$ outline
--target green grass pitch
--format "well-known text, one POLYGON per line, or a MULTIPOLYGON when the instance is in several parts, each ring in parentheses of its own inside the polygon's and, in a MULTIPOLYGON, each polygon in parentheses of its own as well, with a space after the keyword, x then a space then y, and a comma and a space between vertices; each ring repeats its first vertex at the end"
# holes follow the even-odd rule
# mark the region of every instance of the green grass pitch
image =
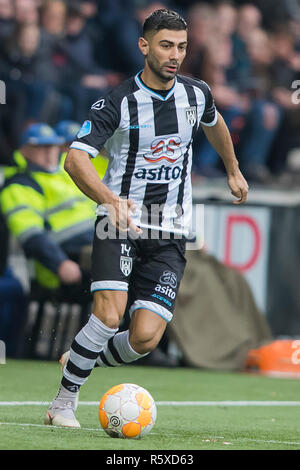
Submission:
POLYGON ((236 373, 208 372, 190 368, 162 368, 131 366, 117 368, 95 369, 80 394, 80 402, 99 402, 104 392, 114 385, 126 382, 138 384, 149 390, 157 403, 157 421, 150 434, 139 440, 112 439, 100 428, 97 405, 79 405, 76 415, 81 424, 81 429, 55 428, 43 425, 43 419, 48 404, 36 404, 36 402, 49 402, 55 395, 60 381, 61 373, 59 363, 8 359, 6 364, 0 365, 0 450, 26 450, 30 449, 57 450, 61 449, 78 450, 229 450, 300 450, 300 417, 299 394, 300 384, 298 379, 283 379, 236 373), (206 402, 186 406, 169 404, 174 401, 187 402, 206 402), (12 402, 27 402, 27 404, 12 405, 12 402), (226 402, 224 403, 207 404, 207 402, 226 402), (35 402, 30 406, 28 402, 35 402), (280 402, 286 402, 283 406, 280 402))

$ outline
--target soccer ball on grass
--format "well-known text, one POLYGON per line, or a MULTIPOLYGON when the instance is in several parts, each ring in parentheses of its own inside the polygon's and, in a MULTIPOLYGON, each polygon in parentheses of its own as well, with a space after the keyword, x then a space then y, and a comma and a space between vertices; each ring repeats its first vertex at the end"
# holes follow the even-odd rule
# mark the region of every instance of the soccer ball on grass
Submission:
POLYGON ((155 423, 157 414, 155 402, 148 391, 136 384, 119 384, 109 389, 103 396, 100 402, 99 409, 99 418, 101 426, 109 436, 119 438, 140 438, 149 433, 155 423))

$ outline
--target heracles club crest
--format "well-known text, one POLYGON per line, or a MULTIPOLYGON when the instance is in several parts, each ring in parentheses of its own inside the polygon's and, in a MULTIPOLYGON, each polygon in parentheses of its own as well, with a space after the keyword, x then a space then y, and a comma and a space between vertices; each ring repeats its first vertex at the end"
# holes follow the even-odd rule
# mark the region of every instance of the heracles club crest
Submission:
POLYGON ((120 259, 120 268, 122 272, 125 276, 127 276, 131 273, 132 269, 132 259, 131 257, 121 256, 120 259))
POLYGON ((188 123, 192 126, 194 126, 196 122, 197 118, 196 111, 196 106, 193 106, 185 109, 186 113, 186 119, 188 123))

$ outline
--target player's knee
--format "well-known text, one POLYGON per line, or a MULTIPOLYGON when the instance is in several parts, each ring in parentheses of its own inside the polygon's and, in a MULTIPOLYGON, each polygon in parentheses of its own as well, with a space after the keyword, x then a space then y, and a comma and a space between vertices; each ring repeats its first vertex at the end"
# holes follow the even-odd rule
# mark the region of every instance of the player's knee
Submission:
POLYGON ((130 338, 130 343, 132 347, 137 353, 141 354, 145 354, 150 352, 154 350, 157 346, 159 342, 160 338, 157 337, 157 335, 149 335, 145 334, 143 335, 138 337, 134 337, 130 338))
POLYGON ((119 327, 121 319, 117 312, 112 310, 113 311, 105 312, 101 312, 98 317, 104 324, 105 325, 109 328, 115 329, 119 327))
POLYGON ((108 308, 99 308, 101 309, 94 308, 93 314, 98 318, 109 328, 110 328, 114 329, 119 327, 121 320, 122 316, 118 310, 112 305, 110 305, 106 307, 108 308))
POLYGON ((104 293, 100 295, 94 296, 93 314, 101 320, 107 327, 112 328, 118 328, 124 313, 124 307, 123 302, 119 302, 113 297, 104 293))

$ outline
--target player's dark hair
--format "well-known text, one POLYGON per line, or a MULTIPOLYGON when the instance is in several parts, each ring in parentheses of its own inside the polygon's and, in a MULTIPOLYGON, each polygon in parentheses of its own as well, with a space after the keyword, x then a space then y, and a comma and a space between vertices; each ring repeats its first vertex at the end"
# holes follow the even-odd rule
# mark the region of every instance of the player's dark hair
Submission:
POLYGON ((146 19, 143 26, 143 37, 149 33, 153 32, 156 33, 163 29, 174 30, 187 30, 187 24, 185 20, 176 12, 168 9, 158 9, 151 13, 146 19))

